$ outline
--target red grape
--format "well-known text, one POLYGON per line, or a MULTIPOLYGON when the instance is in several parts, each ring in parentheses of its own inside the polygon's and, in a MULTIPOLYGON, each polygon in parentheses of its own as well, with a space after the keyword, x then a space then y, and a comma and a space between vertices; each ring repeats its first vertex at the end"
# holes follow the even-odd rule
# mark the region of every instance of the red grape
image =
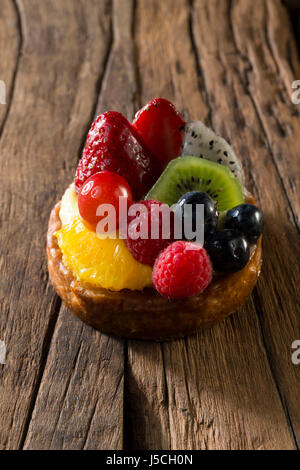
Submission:
POLYGON ((101 171, 88 178, 81 188, 78 197, 78 206, 80 215, 88 225, 95 230, 98 222, 108 214, 100 215, 100 216, 96 214, 98 207, 103 204, 110 204, 115 208, 116 214, 116 229, 119 225, 119 198, 123 197, 127 198, 127 207, 132 203, 133 199, 130 187, 125 179, 116 173, 108 171, 101 171))

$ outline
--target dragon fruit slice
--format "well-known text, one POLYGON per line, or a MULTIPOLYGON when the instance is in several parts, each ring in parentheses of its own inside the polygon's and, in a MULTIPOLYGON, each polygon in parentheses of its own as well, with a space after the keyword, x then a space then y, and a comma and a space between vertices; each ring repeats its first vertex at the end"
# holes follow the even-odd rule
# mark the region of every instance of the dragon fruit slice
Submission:
POLYGON ((212 130, 208 128, 205 124, 200 121, 191 121, 186 124, 183 144, 182 149, 182 155, 196 156, 210 160, 223 165, 227 166, 240 182, 243 187, 244 185, 244 174, 241 162, 235 154, 231 146, 223 138, 219 136, 212 130))

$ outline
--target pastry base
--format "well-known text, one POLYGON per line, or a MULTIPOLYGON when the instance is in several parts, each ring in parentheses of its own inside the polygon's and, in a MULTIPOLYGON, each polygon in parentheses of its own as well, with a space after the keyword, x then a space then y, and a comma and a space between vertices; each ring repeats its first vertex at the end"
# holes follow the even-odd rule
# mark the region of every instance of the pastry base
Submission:
POLYGON ((214 279, 201 295, 183 300, 175 301, 164 299, 154 289, 148 288, 141 291, 124 290, 116 292, 101 288, 94 288, 76 280, 70 270, 63 264, 62 255, 54 233, 62 227, 59 215, 60 202, 53 209, 50 216, 47 239, 48 266, 51 280, 56 291, 66 306, 78 317, 83 321, 107 334, 112 334, 120 337, 159 341, 174 339, 194 334, 199 330, 213 326, 238 309, 245 301, 253 289, 260 273, 262 260, 261 243, 261 238, 246 267, 241 271, 220 276, 214 279))

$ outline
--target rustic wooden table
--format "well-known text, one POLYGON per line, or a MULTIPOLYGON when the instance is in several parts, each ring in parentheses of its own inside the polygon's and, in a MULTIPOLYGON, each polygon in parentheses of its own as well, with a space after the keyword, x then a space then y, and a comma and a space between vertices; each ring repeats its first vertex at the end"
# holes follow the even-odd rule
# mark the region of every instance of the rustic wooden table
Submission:
POLYGON ((112 0, 0 0, 0 78, 6 85, 6 105, 0 105, 1 225, 0 338, 7 346, 7 363, 0 366, 0 449, 296 449, 300 442, 300 365, 293 364, 291 344, 300 337, 299 300, 299 184, 300 106, 292 103, 292 82, 300 77, 300 63, 295 38, 286 9, 279 0, 112 0), (183 340, 163 343, 124 341, 103 335, 73 317, 56 296, 48 278, 45 239, 49 212, 72 178, 91 122, 96 114, 109 109, 119 110, 131 118, 140 106, 156 95, 172 100, 186 117, 203 120, 231 141, 244 163, 250 187, 265 213, 264 262, 261 276, 253 295, 240 311, 215 328, 183 340))

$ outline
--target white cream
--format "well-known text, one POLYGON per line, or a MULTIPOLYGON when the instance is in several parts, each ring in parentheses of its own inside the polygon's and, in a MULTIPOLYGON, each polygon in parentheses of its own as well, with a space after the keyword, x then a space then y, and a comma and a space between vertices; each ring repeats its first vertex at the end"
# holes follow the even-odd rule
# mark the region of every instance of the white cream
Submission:
POLYGON ((75 187, 73 182, 67 189, 64 194, 61 201, 61 205, 59 215, 63 226, 72 222, 74 218, 79 216, 78 203, 78 198, 75 187))

